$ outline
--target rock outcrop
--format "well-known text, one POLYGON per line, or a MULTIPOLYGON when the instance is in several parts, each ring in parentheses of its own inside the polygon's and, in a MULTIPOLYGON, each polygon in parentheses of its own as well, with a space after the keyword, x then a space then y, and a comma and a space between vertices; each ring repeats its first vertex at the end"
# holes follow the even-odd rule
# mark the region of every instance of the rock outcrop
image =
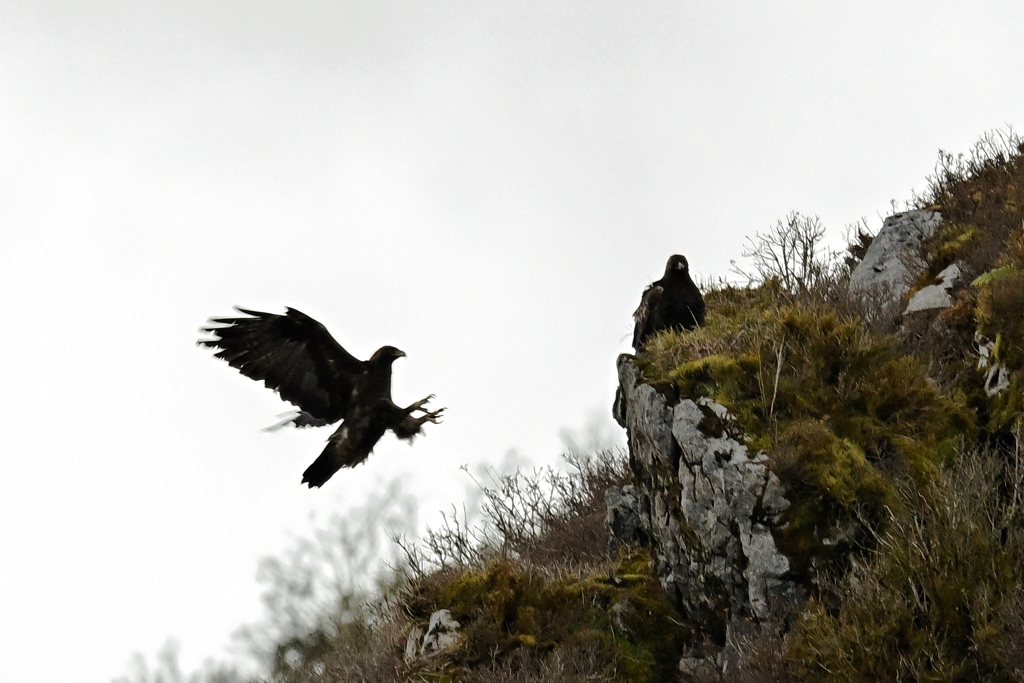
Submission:
POLYGON ((434 656, 454 646, 460 639, 459 631, 460 623, 452 618, 450 611, 446 609, 440 609, 431 614, 427 627, 419 626, 414 626, 408 636, 405 649, 406 659, 427 658, 434 656))
POLYGON ((720 654, 731 634, 747 633, 758 626, 774 623, 777 616, 795 608, 800 600, 800 588, 786 577, 791 563, 777 548, 771 531, 789 504, 778 478, 766 466, 767 455, 749 453, 725 408, 709 399, 671 401, 644 381, 631 356, 623 355, 618 359, 619 395, 615 410, 617 421, 627 430, 631 464, 637 483, 638 502, 634 509, 649 540, 657 576, 683 613, 702 627, 706 655, 720 654))
POLYGON ((863 259, 851 275, 850 289, 854 291, 886 290, 897 303, 909 290, 911 281, 920 273, 924 265, 920 260, 918 249, 923 239, 931 236, 943 219, 939 212, 927 210, 915 210, 897 214, 886 218, 881 229, 872 242, 863 259))
POLYGON ((953 302, 950 292, 958 280, 961 274, 961 269, 959 265, 954 263, 943 270, 936 276, 937 283, 923 287, 912 295, 907 305, 905 313, 911 313, 928 310, 950 308, 953 302))

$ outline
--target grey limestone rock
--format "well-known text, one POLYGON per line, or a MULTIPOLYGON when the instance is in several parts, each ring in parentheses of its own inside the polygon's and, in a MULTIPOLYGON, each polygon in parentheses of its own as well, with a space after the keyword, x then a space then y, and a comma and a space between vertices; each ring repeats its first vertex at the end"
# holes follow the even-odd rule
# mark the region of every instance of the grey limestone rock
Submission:
POLYGON ((996 361, 993 357, 995 342, 976 332, 975 337, 975 342, 978 348, 979 358, 977 366, 978 370, 986 370, 985 387, 986 394, 990 397, 996 396, 1009 387, 1010 380, 1008 370, 1003 364, 996 361))
POLYGON ((860 290, 883 289, 889 292, 894 301, 899 301, 909 289, 910 283, 923 268, 924 263, 918 263, 918 247, 922 240, 932 235, 936 227, 941 223, 942 217, 940 213, 928 210, 915 210, 897 214, 886 218, 881 229, 872 242, 863 259, 851 275, 850 290, 860 290))
POLYGON ((425 627, 418 625, 412 628, 407 638, 405 649, 405 656, 407 660, 411 660, 418 656, 422 645, 422 639, 425 633, 425 627))
POLYGON ((417 657, 431 657, 450 648, 457 643, 460 637, 458 630, 460 623, 452 619, 450 611, 445 608, 434 612, 430 617, 428 627, 424 630, 423 626, 414 626, 410 632, 406 642, 405 653, 406 658, 411 660, 417 657))
POLYGON ((679 670, 684 680, 705 681, 724 680, 725 668, 724 662, 717 661, 725 659, 720 656, 716 658, 694 657, 687 657, 681 658, 679 665, 679 670))
POLYGON ((961 272, 959 265, 954 263, 939 273, 937 277, 938 282, 922 288, 914 293, 907 305, 906 312, 910 313, 927 310, 948 308, 952 306, 952 299, 950 291, 959 279, 961 272))
POLYGON ((791 564, 775 545, 772 529, 790 504, 778 478, 766 467, 767 455, 749 453, 726 408, 706 398, 671 400, 644 382, 630 355, 619 356, 619 415, 627 430, 631 464, 636 477, 641 523, 650 540, 658 578, 685 615, 702 625, 709 645, 725 646, 727 633, 772 623, 780 605, 795 606, 800 601, 798 586, 786 576, 791 564))
POLYGON ((705 398, 696 400, 682 399, 673 409, 672 433, 681 449, 678 478, 682 487, 680 503, 684 519, 713 559, 709 568, 729 592, 732 612, 762 619, 769 617, 767 601, 768 583, 782 578, 790 569, 789 561, 777 549, 769 527, 757 518, 757 509, 761 508, 768 521, 776 518, 790 504, 782 495, 778 479, 764 464, 768 457, 763 454, 751 456, 742 442, 725 432, 718 436, 702 431, 701 426, 709 416, 728 425, 731 419, 724 407, 705 398), (764 500, 770 482, 773 499, 764 500))
POLYGON ((640 496, 633 485, 628 485, 621 487, 616 486, 605 490, 605 501, 607 510, 606 523, 612 536, 622 542, 638 546, 647 545, 647 535, 643 528, 641 517, 642 512, 640 496))

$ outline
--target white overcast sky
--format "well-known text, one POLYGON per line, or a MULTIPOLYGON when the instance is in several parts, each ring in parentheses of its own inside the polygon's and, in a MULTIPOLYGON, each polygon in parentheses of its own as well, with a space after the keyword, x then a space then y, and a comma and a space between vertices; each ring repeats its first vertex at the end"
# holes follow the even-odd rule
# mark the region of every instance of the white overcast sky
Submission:
POLYGON ((984 131, 1021 123, 1024 100, 1024 3, 1016 2, 430 2, 68 2, 0 0, 0 354, 4 432, 0 445, 0 680, 102 682, 121 674, 133 650, 154 653, 169 635, 181 640, 186 668, 223 655, 233 629, 260 616, 255 563, 309 528, 309 515, 349 510, 397 475, 418 498, 421 523, 464 497, 463 464, 498 463, 512 448, 537 465, 556 460, 560 429, 582 430, 594 414, 610 421, 616 354, 628 350, 632 309, 671 253, 684 253, 697 277, 725 276, 747 237, 794 210, 821 216, 834 244, 862 216, 877 230, 893 199, 904 202, 933 168, 938 148, 966 152, 984 131), (236 304, 277 312, 291 305, 319 319, 359 358, 387 342, 407 351, 394 368, 398 403, 435 393, 449 416, 410 447, 387 435, 367 463, 310 492, 298 482, 328 433, 260 432, 286 407, 270 392, 194 347, 198 326, 236 304))

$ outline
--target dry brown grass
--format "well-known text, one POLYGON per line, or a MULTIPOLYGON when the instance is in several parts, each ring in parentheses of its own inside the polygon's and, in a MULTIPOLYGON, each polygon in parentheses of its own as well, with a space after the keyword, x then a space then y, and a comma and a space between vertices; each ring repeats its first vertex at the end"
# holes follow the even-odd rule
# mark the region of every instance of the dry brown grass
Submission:
POLYGON ((914 201, 920 208, 931 207, 941 210, 945 224, 962 227, 960 235, 970 234, 965 238, 961 238, 953 250, 944 247, 949 241, 950 234, 939 231, 934 238, 923 245, 922 255, 929 263, 929 273, 932 277, 955 260, 966 266, 968 279, 972 279, 989 268, 1003 249, 1009 235, 1020 226, 1024 211, 1024 142, 1012 129, 993 131, 983 136, 969 153, 955 155, 941 151, 934 173, 928 179, 928 189, 914 201))
POLYGON ((278 655, 270 681, 274 683, 312 683, 360 681, 366 683, 396 683, 407 680, 401 654, 409 628, 409 623, 399 609, 393 607, 375 614, 363 613, 351 616, 345 623, 335 624, 329 630, 321 629, 301 638, 294 638, 279 645, 278 655))
POLYGON ((466 683, 611 683, 617 679, 608 673, 600 656, 593 648, 573 646, 553 650, 540 658, 534 653, 520 651, 515 653, 505 661, 495 662, 476 671, 470 672, 465 680, 466 683))
POLYGON ((422 545, 399 542, 406 554, 407 565, 414 578, 422 579, 430 574, 449 567, 479 567, 494 559, 513 559, 530 564, 541 570, 576 573, 610 565, 615 559, 609 548, 610 536, 604 522, 605 514, 604 491, 611 486, 624 484, 629 478, 627 455, 621 451, 604 451, 591 456, 572 453, 564 455, 571 471, 563 473, 550 468, 506 476, 491 476, 489 482, 476 481, 483 496, 482 511, 483 523, 475 527, 467 523, 465 514, 460 518, 456 511, 444 515, 440 528, 428 530, 422 545))

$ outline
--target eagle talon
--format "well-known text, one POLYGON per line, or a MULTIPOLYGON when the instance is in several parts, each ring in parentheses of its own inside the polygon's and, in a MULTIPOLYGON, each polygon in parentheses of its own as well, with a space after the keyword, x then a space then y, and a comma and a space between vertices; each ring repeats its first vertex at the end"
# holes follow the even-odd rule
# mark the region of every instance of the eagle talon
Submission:
POLYGON ((410 413, 414 411, 419 410, 427 414, 429 411, 424 410, 423 406, 430 402, 436 396, 433 394, 426 396, 425 398, 415 402, 408 407, 406 411, 410 413))

